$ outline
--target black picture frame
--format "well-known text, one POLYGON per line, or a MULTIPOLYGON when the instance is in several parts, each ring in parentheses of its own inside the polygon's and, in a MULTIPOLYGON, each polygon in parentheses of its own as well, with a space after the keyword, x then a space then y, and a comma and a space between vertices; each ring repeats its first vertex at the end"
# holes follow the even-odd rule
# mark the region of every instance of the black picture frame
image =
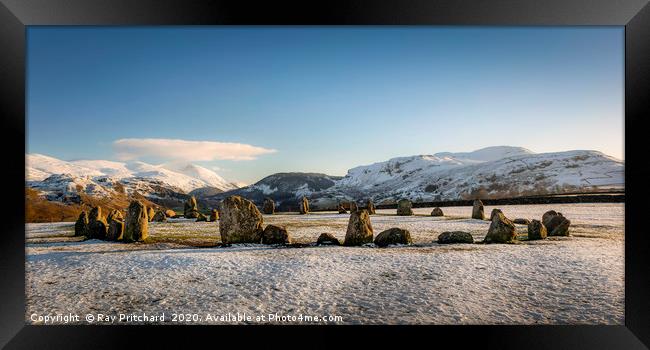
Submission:
POLYGON ((642 349, 650 346, 650 246, 643 219, 647 207, 649 171, 645 167, 647 150, 644 116, 650 116, 650 7, 647 0, 606 1, 570 0, 537 1, 533 0, 498 0, 324 1, 279 2, 149 0, 0 0, 0 113, 3 125, 3 142, 6 180, 3 190, 5 198, 3 229, 0 233, 0 344, 9 348, 114 348, 126 347, 142 341, 150 348, 156 345, 192 347, 200 345, 194 341, 203 338, 218 344, 223 339, 244 343, 255 341, 268 346, 293 345, 308 347, 321 347, 328 343, 346 345, 341 336, 353 337, 369 346, 373 342, 400 345, 415 336, 420 336, 432 346, 439 346, 449 339, 455 346, 473 344, 486 348, 621 349, 642 349), (625 326, 400 326, 384 327, 328 326, 287 326, 283 328, 264 326, 231 327, 181 326, 34 326, 25 324, 25 207, 18 198, 24 198, 25 126, 25 46, 26 26, 39 25, 181 25, 354 25, 524 25, 531 26, 573 25, 578 26, 607 25, 625 26, 625 171, 626 193, 625 216, 625 326))

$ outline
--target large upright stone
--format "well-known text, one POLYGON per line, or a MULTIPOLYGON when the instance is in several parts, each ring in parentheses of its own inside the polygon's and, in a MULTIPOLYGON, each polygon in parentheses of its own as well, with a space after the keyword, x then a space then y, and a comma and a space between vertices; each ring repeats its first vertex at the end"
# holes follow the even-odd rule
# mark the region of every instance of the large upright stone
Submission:
POLYGON ((75 223, 75 236, 87 236, 87 232, 89 220, 88 219, 88 214, 84 211, 82 211, 79 216, 76 222, 75 223))
POLYGON ((562 213, 551 210, 542 215, 542 222, 546 228, 549 236, 569 236, 569 231, 570 221, 564 217, 562 213))
POLYGON ((303 196, 301 201, 299 202, 300 212, 302 214, 307 214, 310 212, 309 203, 308 199, 307 198, 303 196))
POLYGON ((473 201, 472 217, 474 219, 484 220, 484 207, 482 202, 480 199, 477 199, 473 201))
POLYGON ((166 222, 167 220, 167 216, 162 210, 158 210, 154 215, 151 221, 160 222, 166 222))
POLYGON ((210 222, 213 222, 218 220, 219 218, 219 213, 217 209, 212 209, 211 212, 209 219, 210 222))
POLYGON ((340 202, 339 204, 338 202, 337 209, 339 214, 346 214, 347 212, 347 211, 340 202))
POLYGON ((487 234, 483 241, 485 243, 507 243, 516 240, 516 233, 514 224, 501 213, 501 212, 497 212, 492 219, 492 222, 490 226, 487 234))
POLYGON ((147 215, 150 222, 153 221, 156 213, 153 207, 148 207, 147 210, 147 215))
POLYGON ((274 214, 275 208, 275 204, 274 200, 270 198, 266 198, 264 201, 262 210, 264 214, 270 215, 274 214))
POLYGON ((400 199, 397 203, 397 215, 402 216, 409 216, 413 215, 412 206, 412 204, 410 200, 406 199, 400 199))
POLYGON ((349 246, 355 246, 373 242, 373 231, 368 211, 364 209, 363 210, 359 210, 350 213, 350 217, 344 242, 344 245, 349 246))
POLYGON ((108 215, 106 219, 107 222, 110 227, 110 224, 113 219, 122 220, 123 222, 124 218, 122 212, 118 210, 114 209, 108 215))
POLYGON ((368 199, 366 206, 368 211, 369 215, 373 215, 376 214, 376 209, 371 199, 368 199))
POLYGON ((220 203, 220 213, 219 228, 222 241, 224 244, 239 243, 260 243, 263 230, 263 218, 261 213, 252 202, 239 196, 229 196, 220 203))
POLYGON ((109 224, 109 228, 106 236, 106 240, 111 241, 117 241, 122 239, 123 238, 124 228, 124 223, 121 219, 113 218, 109 224))
POLYGON ((87 231, 87 237, 92 238, 104 240, 106 236, 108 229, 108 225, 105 219, 102 215, 102 211, 100 205, 91 209, 88 220, 87 231))
POLYGON ((125 220, 125 227, 122 240, 126 242, 144 241, 148 236, 148 224, 149 220, 146 206, 138 200, 132 200, 128 208, 125 220))
POLYGON ((355 201, 351 201, 349 204, 350 208, 350 213, 352 213, 358 211, 358 206, 356 202, 355 201))
POLYGON ((532 220, 528 225, 527 227, 528 231, 528 239, 531 240, 538 240, 547 238, 547 230, 545 226, 538 220, 532 220))
POLYGON ((490 217, 490 221, 493 220, 494 216, 498 213, 504 214, 503 213, 501 209, 494 208, 491 212, 490 217))
POLYGON ((199 213, 197 202, 195 197, 191 196, 184 204, 184 217, 187 218, 197 218, 199 213))

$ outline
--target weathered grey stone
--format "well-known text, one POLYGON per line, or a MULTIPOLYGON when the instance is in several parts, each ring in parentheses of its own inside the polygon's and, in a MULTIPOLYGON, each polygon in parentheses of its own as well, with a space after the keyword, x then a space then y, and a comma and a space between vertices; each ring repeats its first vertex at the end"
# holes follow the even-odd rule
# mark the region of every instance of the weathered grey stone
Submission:
POLYGON ((317 245, 334 245, 338 246, 342 244, 340 242, 333 234, 329 233, 323 233, 318 237, 317 241, 317 245))
POLYGON ((338 213, 341 214, 347 214, 347 210, 345 209, 341 203, 339 203, 337 207, 338 213))
POLYGON ((356 202, 352 201, 353 202, 349 202, 350 209, 350 213, 358 211, 358 206, 356 202))
POLYGON ((167 216, 162 210, 158 210, 154 215, 151 221, 160 222, 166 222, 167 220, 167 216))
POLYGON ((412 204, 410 200, 406 199, 400 199, 397 203, 397 215, 402 216, 409 216, 413 215, 412 206, 412 204))
POLYGON ((76 222, 75 223, 75 236, 87 236, 88 234, 87 229, 88 231, 88 225, 89 221, 88 218, 88 214, 84 211, 82 211, 79 216, 76 222))
POLYGON ((110 223, 108 231, 106 236, 106 240, 111 241, 115 241, 122 240, 125 226, 123 221, 121 219, 113 218, 110 223))
POLYGON ((263 218, 261 213, 252 202, 239 196, 229 196, 221 202, 219 211, 220 213, 219 228, 222 241, 224 244, 239 243, 260 243, 263 230, 263 218))
POLYGON ((368 199, 366 206, 368 211, 369 215, 373 215, 376 214, 376 209, 371 199, 368 199))
POLYGON ((492 221, 494 217, 497 213, 499 213, 503 214, 502 210, 500 209, 494 208, 491 212, 490 217, 490 221, 492 221))
POLYGON ((531 240, 536 240, 543 239, 547 238, 547 230, 545 226, 538 220, 532 220, 528 225, 528 239, 531 240))
POLYGON ((110 227, 110 224, 113 219, 117 219, 123 221, 124 219, 122 212, 118 210, 112 210, 109 214, 106 219, 106 221, 110 227))
POLYGON ((472 216, 473 219, 477 219, 484 220, 484 207, 482 202, 479 198, 473 201, 472 216))
POLYGON ((309 203, 308 199, 306 197, 302 197, 301 201, 299 202, 300 212, 302 214, 307 214, 310 212, 309 203))
POLYGON ((470 232, 458 231, 447 231, 442 233, 438 237, 437 242, 440 244, 468 243, 474 243, 473 237, 470 232))
POLYGON ((149 220, 146 206, 138 200, 132 200, 128 208, 125 220, 125 227, 122 241, 127 242, 144 241, 148 236, 148 224, 149 220))
POLYGON ((261 244, 291 244, 291 236, 287 231, 285 227, 274 225, 267 225, 262 234, 261 244))
POLYGON ((494 215, 493 219, 487 234, 483 241, 485 243, 507 243, 516 240, 516 233, 514 224, 501 213, 499 212, 494 215))
POLYGON ((266 198, 264 201, 262 210, 264 214, 270 215, 274 214, 275 210, 275 204, 274 200, 270 198, 266 198))
POLYGON ((187 218, 197 218, 199 213, 197 202, 195 197, 191 196, 184 204, 184 217, 187 218))
POLYGON ((105 218, 103 218, 102 214, 102 210, 100 206, 98 206, 91 209, 88 220, 87 231, 87 238, 91 238, 105 240, 108 229, 108 225, 105 218))
POLYGON ((355 246, 373 242, 373 231, 368 212, 365 210, 359 210, 350 213, 350 217, 344 242, 344 245, 349 246, 355 246))
POLYGON ((213 222, 218 220, 219 218, 219 213, 217 209, 212 209, 211 212, 209 219, 210 222, 213 222))
POLYGON ((441 208, 437 207, 433 209, 431 213, 431 216, 444 216, 444 214, 441 208))
POLYGON ((150 222, 153 221, 153 220, 155 216, 155 211, 153 207, 148 207, 147 209, 147 213, 148 219, 150 222))
POLYGON ((410 232, 407 230, 399 228, 391 228, 381 232, 375 237, 374 242, 377 246, 381 247, 385 247, 389 245, 402 244, 406 245, 412 243, 410 232))
POLYGON ((562 215, 562 213, 551 210, 545 213, 542 218, 542 222, 546 228, 549 236, 570 236, 569 229, 571 222, 562 215))

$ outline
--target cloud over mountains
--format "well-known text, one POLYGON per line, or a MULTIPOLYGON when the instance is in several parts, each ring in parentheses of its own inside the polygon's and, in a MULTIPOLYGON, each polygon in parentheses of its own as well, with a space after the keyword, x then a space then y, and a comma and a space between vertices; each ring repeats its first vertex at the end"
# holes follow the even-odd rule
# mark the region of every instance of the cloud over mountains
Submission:
POLYGON ((225 160, 234 160, 239 161, 256 159, 258 156, 278 152, 274 149, 271 149, 240 143, 209 141, 196 141, 176 139, 150 138, 127 138, 114 141, 113 146, 117 159, 124 161, 140 159, 144 157, 151 157, 173 161, 202 161, 225 160))

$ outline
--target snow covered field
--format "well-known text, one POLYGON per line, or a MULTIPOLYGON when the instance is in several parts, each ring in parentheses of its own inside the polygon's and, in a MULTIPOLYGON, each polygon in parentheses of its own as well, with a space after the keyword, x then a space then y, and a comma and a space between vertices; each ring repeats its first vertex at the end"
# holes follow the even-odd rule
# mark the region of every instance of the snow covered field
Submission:
MULTIPOLYGON (((165 314, 165 323, 172 323, 172 314, 190 314, 191 323, 230 324, 234 322, 218 320, 221 315, 249 315, 253 320, 236 323, 267 323, 269 313, 281 316, 324 316, 341 317, 327 322, 295 319, 286 323, 302 324, 624 324, 624 204, 553 204, 500 206, 507 218, 539 218, 547 210, 553 209, 561 212, 572 221, 572 236, 512 244, 474 244, 440 245, 433 242, 441 232, 452 230, 470 231, 478 242, 485 236, 490 222, 470 219, 471 207, 443 207, 446 217, 429 217, 431 208, 416 208, 414 217, 396 217, 393 210, 380 210, 371 219, 375 234, 391 227, 407 228, 411 233, 415 245, 389 248, 363 247, 271 247, 252 244, 202 248, 195 246, 219 243, 218 224, 180 219, 150 224, 151 244, 123 244, 92 240, 76 243, 72 237, 73 223, 26 224, 26 290, 27 296, 26 323, 35 323, 31 315, 79 314, 83 325, 85 314, 165 314), (265 315, 266 320, 258 322, 256 316, 265 315)), ((296 242, 314 243, 320 233, 329 232, 342 240, 347 226, 348 214, 315 213, 310 215, 280 214, 264 217, 264 222, 285 225, 296 242)), ((518 232, 525 235, 527 226, 517 225, 518 232)), ((494 208, 487 206, 486 215, 494 208)))

